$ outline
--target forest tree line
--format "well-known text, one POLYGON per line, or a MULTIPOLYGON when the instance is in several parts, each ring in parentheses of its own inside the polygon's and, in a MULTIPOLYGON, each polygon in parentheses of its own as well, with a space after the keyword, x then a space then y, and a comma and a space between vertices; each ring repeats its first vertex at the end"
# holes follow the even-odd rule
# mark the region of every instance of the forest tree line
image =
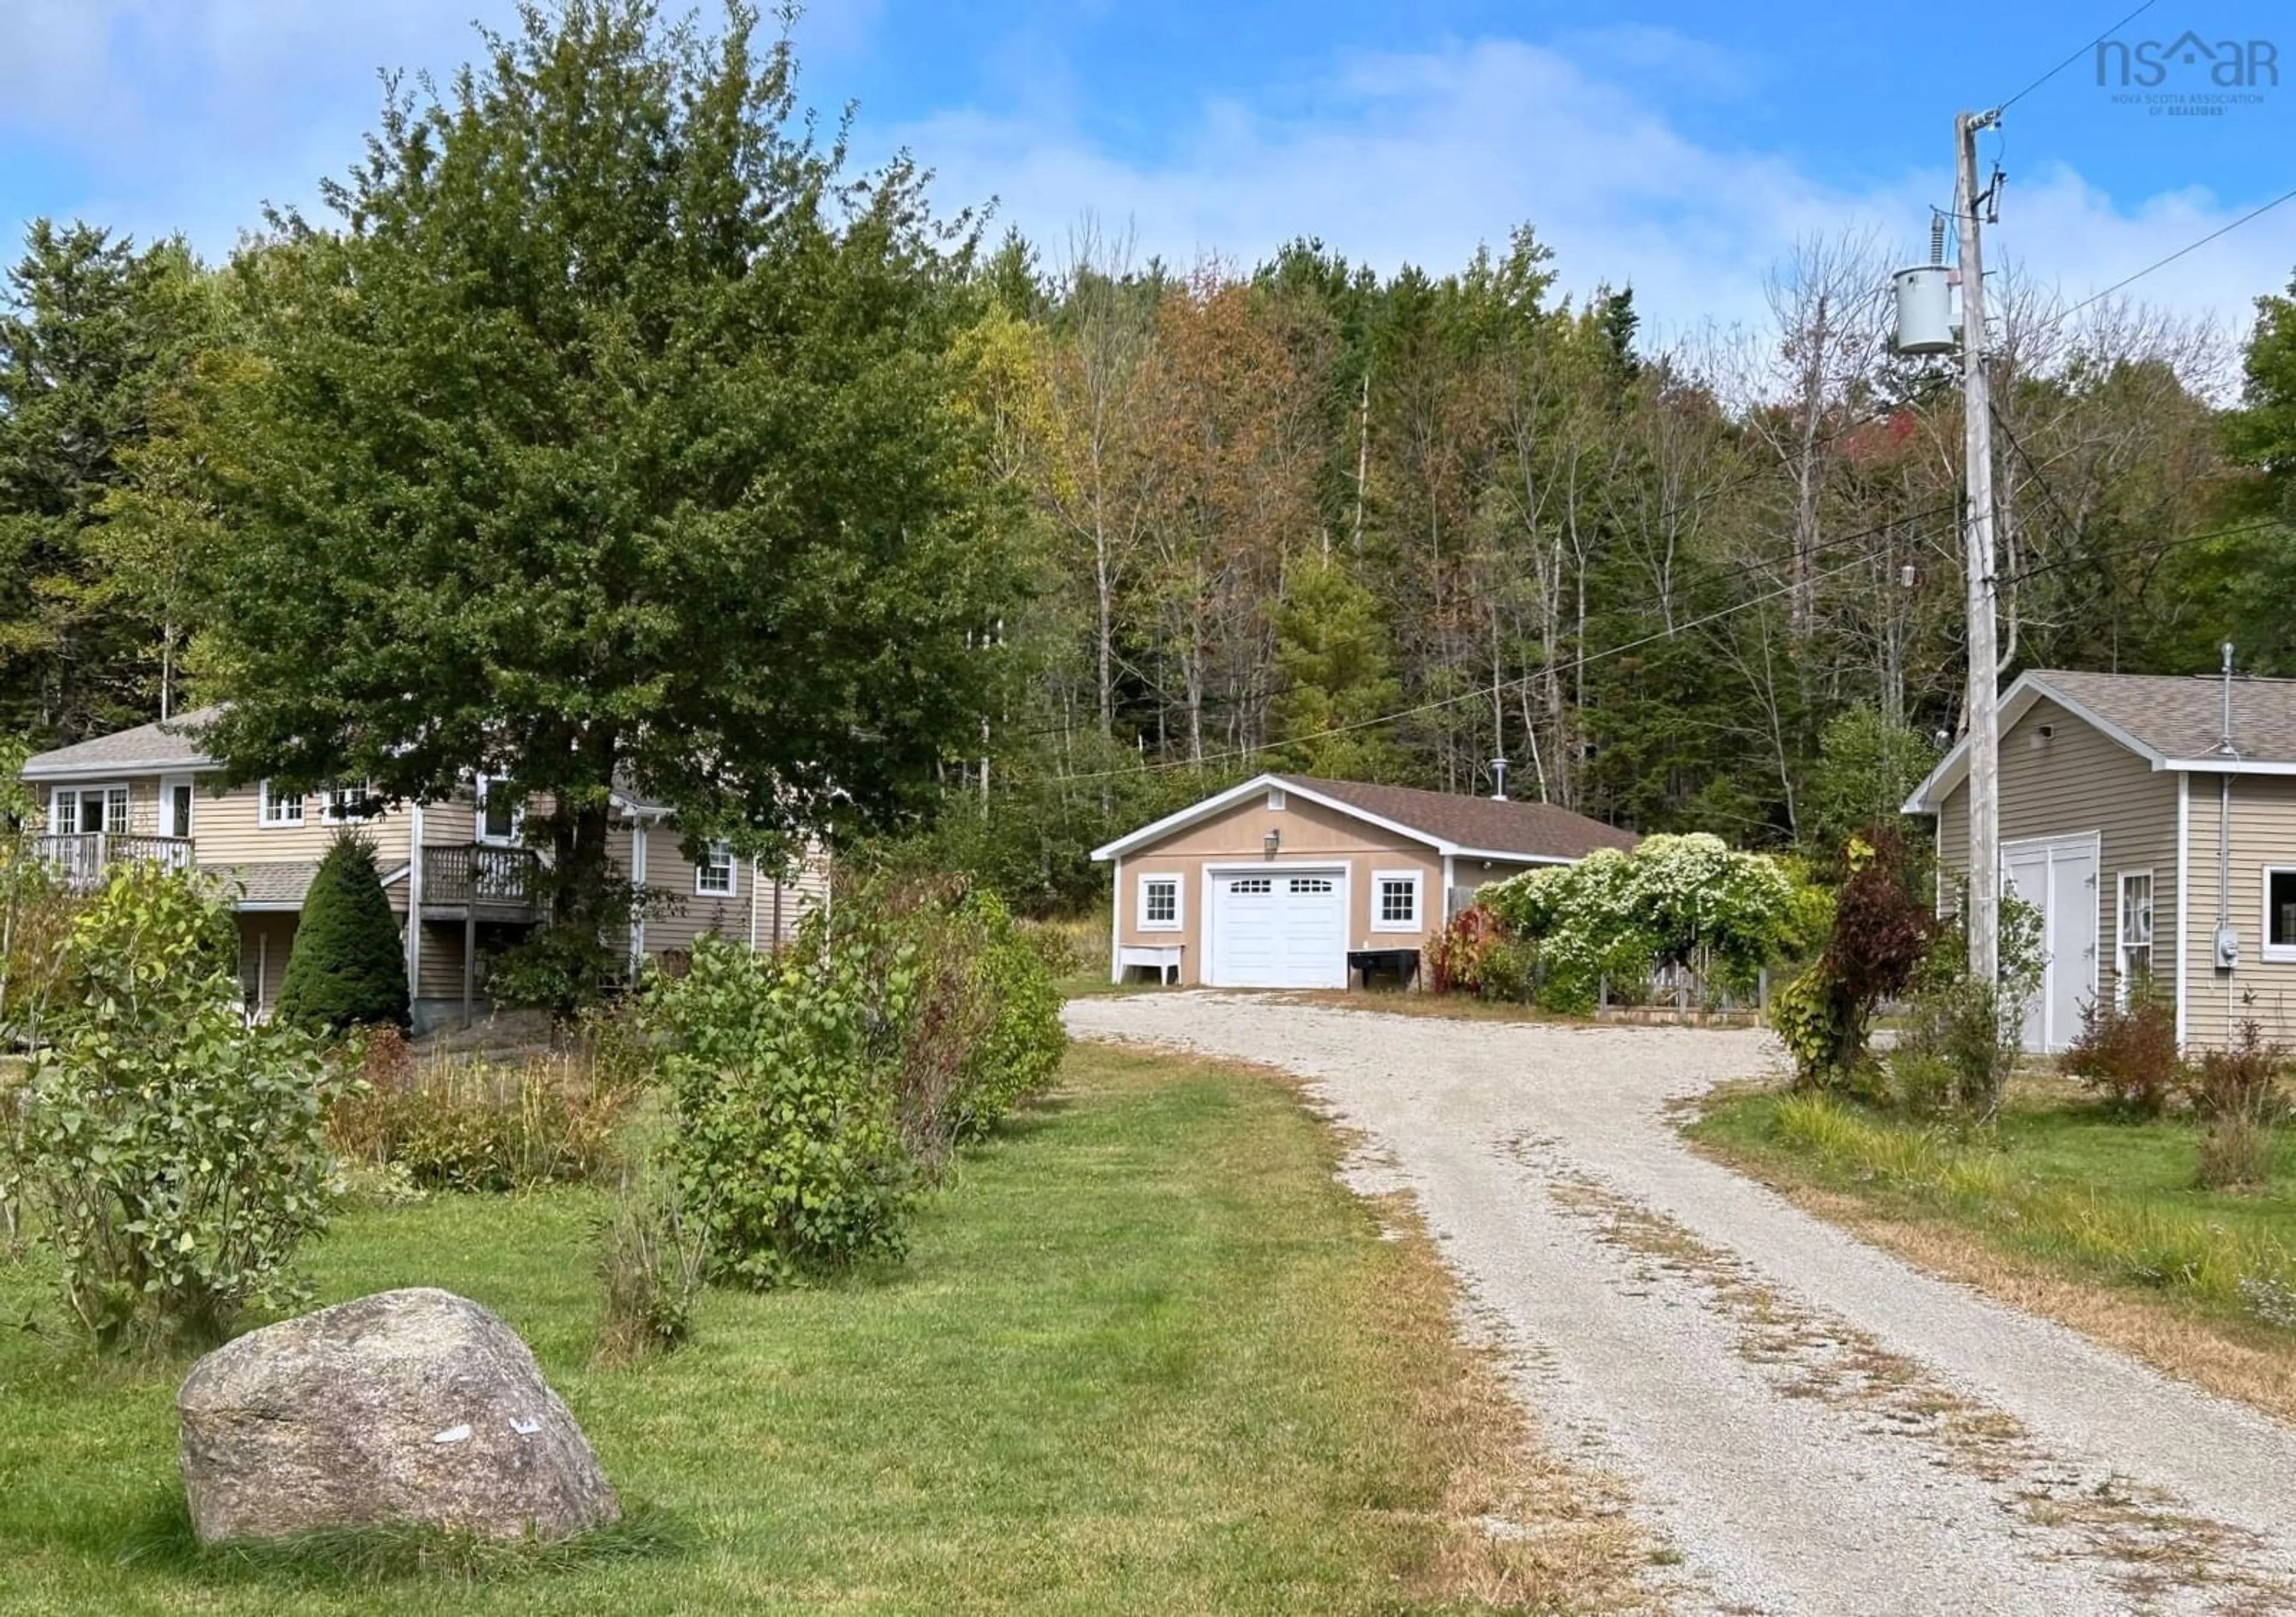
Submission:
MULTIPOLYGON (((973 868, 1032 909, 1087 902, 1100 885, 1085 855, 1097 841, 1263 768, 1488 793, 1505 757, 1510 790, 1645 831, 1710 829, 1745 847, 1816 846, 1890 806, 1958 726, 1963 688, 1962 396, 1950 364, 1890 350, 1887 257, 1857 238, 1808 243, 1774 272, 1764 323, 1646 341, 1624 265, 1616 283, 1573 292, 1529 225, 1461 266, 1382 273, 1308 241, 1254 265, 1141 259, 1122 238, 1085 224, 1059 241, 960 241, 921 276, 911 340, 932 346, 931 422, 977 447, 964 465, 996 582, 966 637, 985 697, 940 753, 895 841, 916 859, 973 868)), ((329 228, 277 222, 216 265, 174 241, 144 247, 95 224, 34 221, 0 298, 0 729, 40 747, 69 743, 227 693, 249 665, 250 579, 211 583, 240 527, 230 479, 216 470, 252 422, 293 439, 291 419, 218 412, 266 366, 329 228)), ((2228 638, 2251 672, 2296 671, 2296 559, 2286 529, 2296 458, 2296 304, 2264 296, 2252 331, 2212 331, 2123 297, 2079 306, 2010 273, 2001 277, 1994 341, 2005 681, 2023 666, 2205 673, 2228 638)), ((772 674, 789 645, 710 646, 772 674)))

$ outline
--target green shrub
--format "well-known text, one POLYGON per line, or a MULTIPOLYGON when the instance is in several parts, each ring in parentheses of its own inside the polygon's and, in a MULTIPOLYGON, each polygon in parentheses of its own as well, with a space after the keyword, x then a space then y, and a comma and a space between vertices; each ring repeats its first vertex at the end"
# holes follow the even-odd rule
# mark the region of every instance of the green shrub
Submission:
POLYGON ((618 1162, 617 1135, 635 1098, 632 1089, 599 1081, 589 1065, 577 1057, 548 1056, 513 1061, 460 1059, 398 1065, 394 1073, 376 1056, 389 1042, 369 1046, 365 1082, 333 1102, 327 1114, 328 1133, 344 1157, 373 1168, 402 1167, 417 1189, 465 1192, 511 1192, 556 1182, 586 1182, 604 1176, 618 1162))
POLYGON ((2243 1117, 2267 1123, 2278 1120, 2285 1109, 2280 1080, 2287 1063, 2287 1051, 2263 1038, 2259 1025, 2251 1019, 2241 1024, 2234 1043, 2227 1049, 2203 1050, 2196 1065, 2180 1069, 2181 1084, 2195 1113, 2205 1118, 2243 1117))
POLYGON ((1937 918, 1910 890, 1903 839, 1883 828, 1851 840, 1846 852, 1849 874, 1836 893, 1832 927, 1820 958, 1772 1000, 1771 1021, 1795 1061, 1797 1082, 1806 1086, 1835 1087, 1848 1084, 1864 1069, 1871 1020, 1877 1007, 1914 985, 1939 932, 1937 918))
POLYGON ((409 1025, 409 993, 400 930, 383 888, 373 844, 357 833, 346 829, 335 837, 312 878, 291 950, 275 1012, 280 1020, 316 1030, 340 1032, 354 1026, 389 1023, 404 1028, 409 1025))
POLYGON ((1485 886, 1478 896, 1512 935, 1538 943, 1541 1004, 1562 1012, 1592 1009, 1605 976, 1621 986, 1642 982, 1653 964, 1686 964, 1719 984, 1751 987, 1762 967, 1798 952, 1810 916, 1786 867, 1768 856, 1735 853, 1710 834, 1648 837, 1631 853, 1601 850, 1575 864, 1536 870, 1485 886))
POLYGON ((2122 1007, 2102 999, 2084 1009, 2082 1029, 2061 1060, 2061 1068, 2118 1109, 2139 1117, 2157 1115, 2175 1093, 2188 1084, 2190 1076, 2177 1044, 2174 1010, 2161 997, 2137 992, 2122 1007))
POLYGON ((697 940, 686 974, 649 986, 646 1016, 667 1040, 663 1067, 676 1107, 675 1165, 685 1207, 703 1221, 712 1272, 764 1290, 838 1271, 873 1258, 898 1258, 904 1251, 914 1178, 897 1121, 898 1030, 914 991, 914 957, 880 972, 867 950, 849 946, 792 948, 778 961, 707 935, 697 940))
POLYGON ((1997 1106, 2021 1058, 2021 1016, 2006 1008, 2000 990, 1956 969, 1938 973, 1914 995, 1898 1046, 1890 1063, 1893 1072, 1902 1061, 1926 1060, 1940 1064, 1949 1082, 1939 1100, 1964 1110, 1990 1113, 1997 1106))
POLYGON ((244 1026, 233 962, 231 911, 197 877, 123 863, 75 920, 67 948, 69 992, 48 1017, 49 1045, 33 1056, 20 1094, 20 1128, 5 1172, 12 1190, 38 1210, 40 1235, 56 1252, 70 1310, 104 1348, 220 1341, 247 1306, 283 1307, 304 1295, 289 1266, 298 1245, 324 1226, 332 1158, 320 1122, 341 1082, 308 1035, 286 1025, 244 1026))

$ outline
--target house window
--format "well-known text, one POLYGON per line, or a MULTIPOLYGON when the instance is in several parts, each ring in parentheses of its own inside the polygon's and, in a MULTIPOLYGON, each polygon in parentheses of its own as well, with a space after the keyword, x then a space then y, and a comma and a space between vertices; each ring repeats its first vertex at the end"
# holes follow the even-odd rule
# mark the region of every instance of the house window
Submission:
POLYGON ((168 779, 161 782, 160 813, 160 836, 187 840, 193 835, 195 790, 190 780, 168 779))
POLYGON ((2296 961, 2296 867, 2274 867, 2265 870, 2263 958, 2278 961, 2296 961))
POLYGON ((1270 812, 1283 812, 1287 805, 1286 793, 1283 788, 1272 787, 1267 792, 1266 807, 1270 812))
POLYGON ((477 811, 474 838, 480 844, 494 845, 515 845, 522 838, 523 803, 504 778, 480 775, 476 780, 477 811))
POLYGON ((302 794, 287 794, 275 790, 272 782, 266 779, 258 782, 258 823, 265 828, 299 827, 305 821, 305 799, 302 794))
POLYGON ((108 834, 123 835, 128 831, 129 790, 125 785, 57 788, 51 797, 48 825, 52 834, 62 836, 108 834))
POLYGON ((1176 875, 1151 876, 1141 878, 1140 924, 1144 929, 1178 930, 1181 926, 1180 900, 1180 880, 1176 875))
POLYGON ((728 845, 719 841, 710 845, 695 868, 695 893, 703 895, 730 896, 734 894, 736 886, 734 857, 728 845))
POLYGON ((2152 872, 2148 870, 2122 872, 2119 879, 2118 956, 2116 993, 2124 1006, 2129 1001, 2131 985, 2141 986, 2151 978, 2153 968, 2153 900, 2152 872))
POLYGON ((373 815, 372 781, 353 788, 335 787, 327 788, 322 795, 321 822, 331 825, 364 822, 373 815))
POLYGON ((1422 919, 1421 875, 1415 871, 1378 872, 1374 875, 1373 927, 1374 931, 1418 931, 1422 919))

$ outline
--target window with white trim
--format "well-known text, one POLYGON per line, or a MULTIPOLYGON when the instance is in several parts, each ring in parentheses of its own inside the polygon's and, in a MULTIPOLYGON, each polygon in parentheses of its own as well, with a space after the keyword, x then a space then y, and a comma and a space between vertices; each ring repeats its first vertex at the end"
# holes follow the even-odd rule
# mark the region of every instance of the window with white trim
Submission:
POLYGON ((474 839, 484 845, 517 845, 522 840, 523 801, 504 778, 484 775, 477 776, 475 785, 476 808, 474 839))
POLYGON ((1284 812, 1287 807, 1287 796, 1284 789, 1279 787, 1270 787, 1267 791, 1266 800, 1266 808, 1270 812, 1284 812))
POLYGON ((1143 875, 1140 879, 1140 926, 1144 930, 1179 930, 1182 925, 1180 903, 1180 878, 1176 875, 1143 875))
POLYGON ((49 833, 59 836, 97 835, 125 835, 128 830, 130 796, 127 785, 105 785, 90 787, 62 787, 54 788, 49 804, 48 824, 49 833))
POLYGON ((1419 872, 1377 872, 1374 878, 1372 930, 1379 931, 1416 932, 1420 929, 1422 911, 1421 892, 1422 878, 1419 872))
POLYGON ((2148 870, 2126 871, 2120 874, 2117 930, 2116 995, 2124 1006, 2128 1002, 2130 985, 2143 984, 2151 978, 2153 968, 2153 873, 2148 870))
POLYGON ((695 893, 700 895, 731 896, 736 893, 736 878, 734 859, 729 845, 723 841, 709 845, 695 869, 695 893))
POLYGON ((305 820, 305 796, 299 793, 290 794, 275 790, 271 780, 266 779, 258 782, 258 822, 260 826, 273 829, 301 826, 305 820))
POLYGON ((2296 961, 2296 867, 2268 867, 2264 872, 2264 921, 2261 954, 2264 959, 2278 961, 2296 961))
POLYGON ((321 822, 329 825, 363 822, 374 817, 372 781, 364 781, 355 787, 330 787, 321 794, 321 822))

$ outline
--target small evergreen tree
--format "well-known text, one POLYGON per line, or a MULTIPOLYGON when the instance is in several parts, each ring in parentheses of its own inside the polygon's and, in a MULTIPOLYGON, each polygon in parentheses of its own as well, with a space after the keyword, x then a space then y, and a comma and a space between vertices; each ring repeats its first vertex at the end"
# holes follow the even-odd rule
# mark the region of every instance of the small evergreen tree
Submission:
POLYGON ((403 1028, 410 1025, 409 991, 398 927, 383 889, 373 845, 356 832, 345 831, 335 839, 313 878, 291 949, 277 1009, 280 1019, 297 1025, 340 1031, 350 1026, 390 1022, 403 1028))
POLYGON ((1379 781, 1394 780, 1403 772, 1404 758, 1381 719, 1402 705, 1400 682, 1394 676, 1387 634, 1374 595, 1340 563, 1328 560, 1304 568, 1293 578, 1276 621, 1276 662, 1283 688, 1270 705, 1280 743, 1274 750, 1277 766, 1314 776, 1379 781))

